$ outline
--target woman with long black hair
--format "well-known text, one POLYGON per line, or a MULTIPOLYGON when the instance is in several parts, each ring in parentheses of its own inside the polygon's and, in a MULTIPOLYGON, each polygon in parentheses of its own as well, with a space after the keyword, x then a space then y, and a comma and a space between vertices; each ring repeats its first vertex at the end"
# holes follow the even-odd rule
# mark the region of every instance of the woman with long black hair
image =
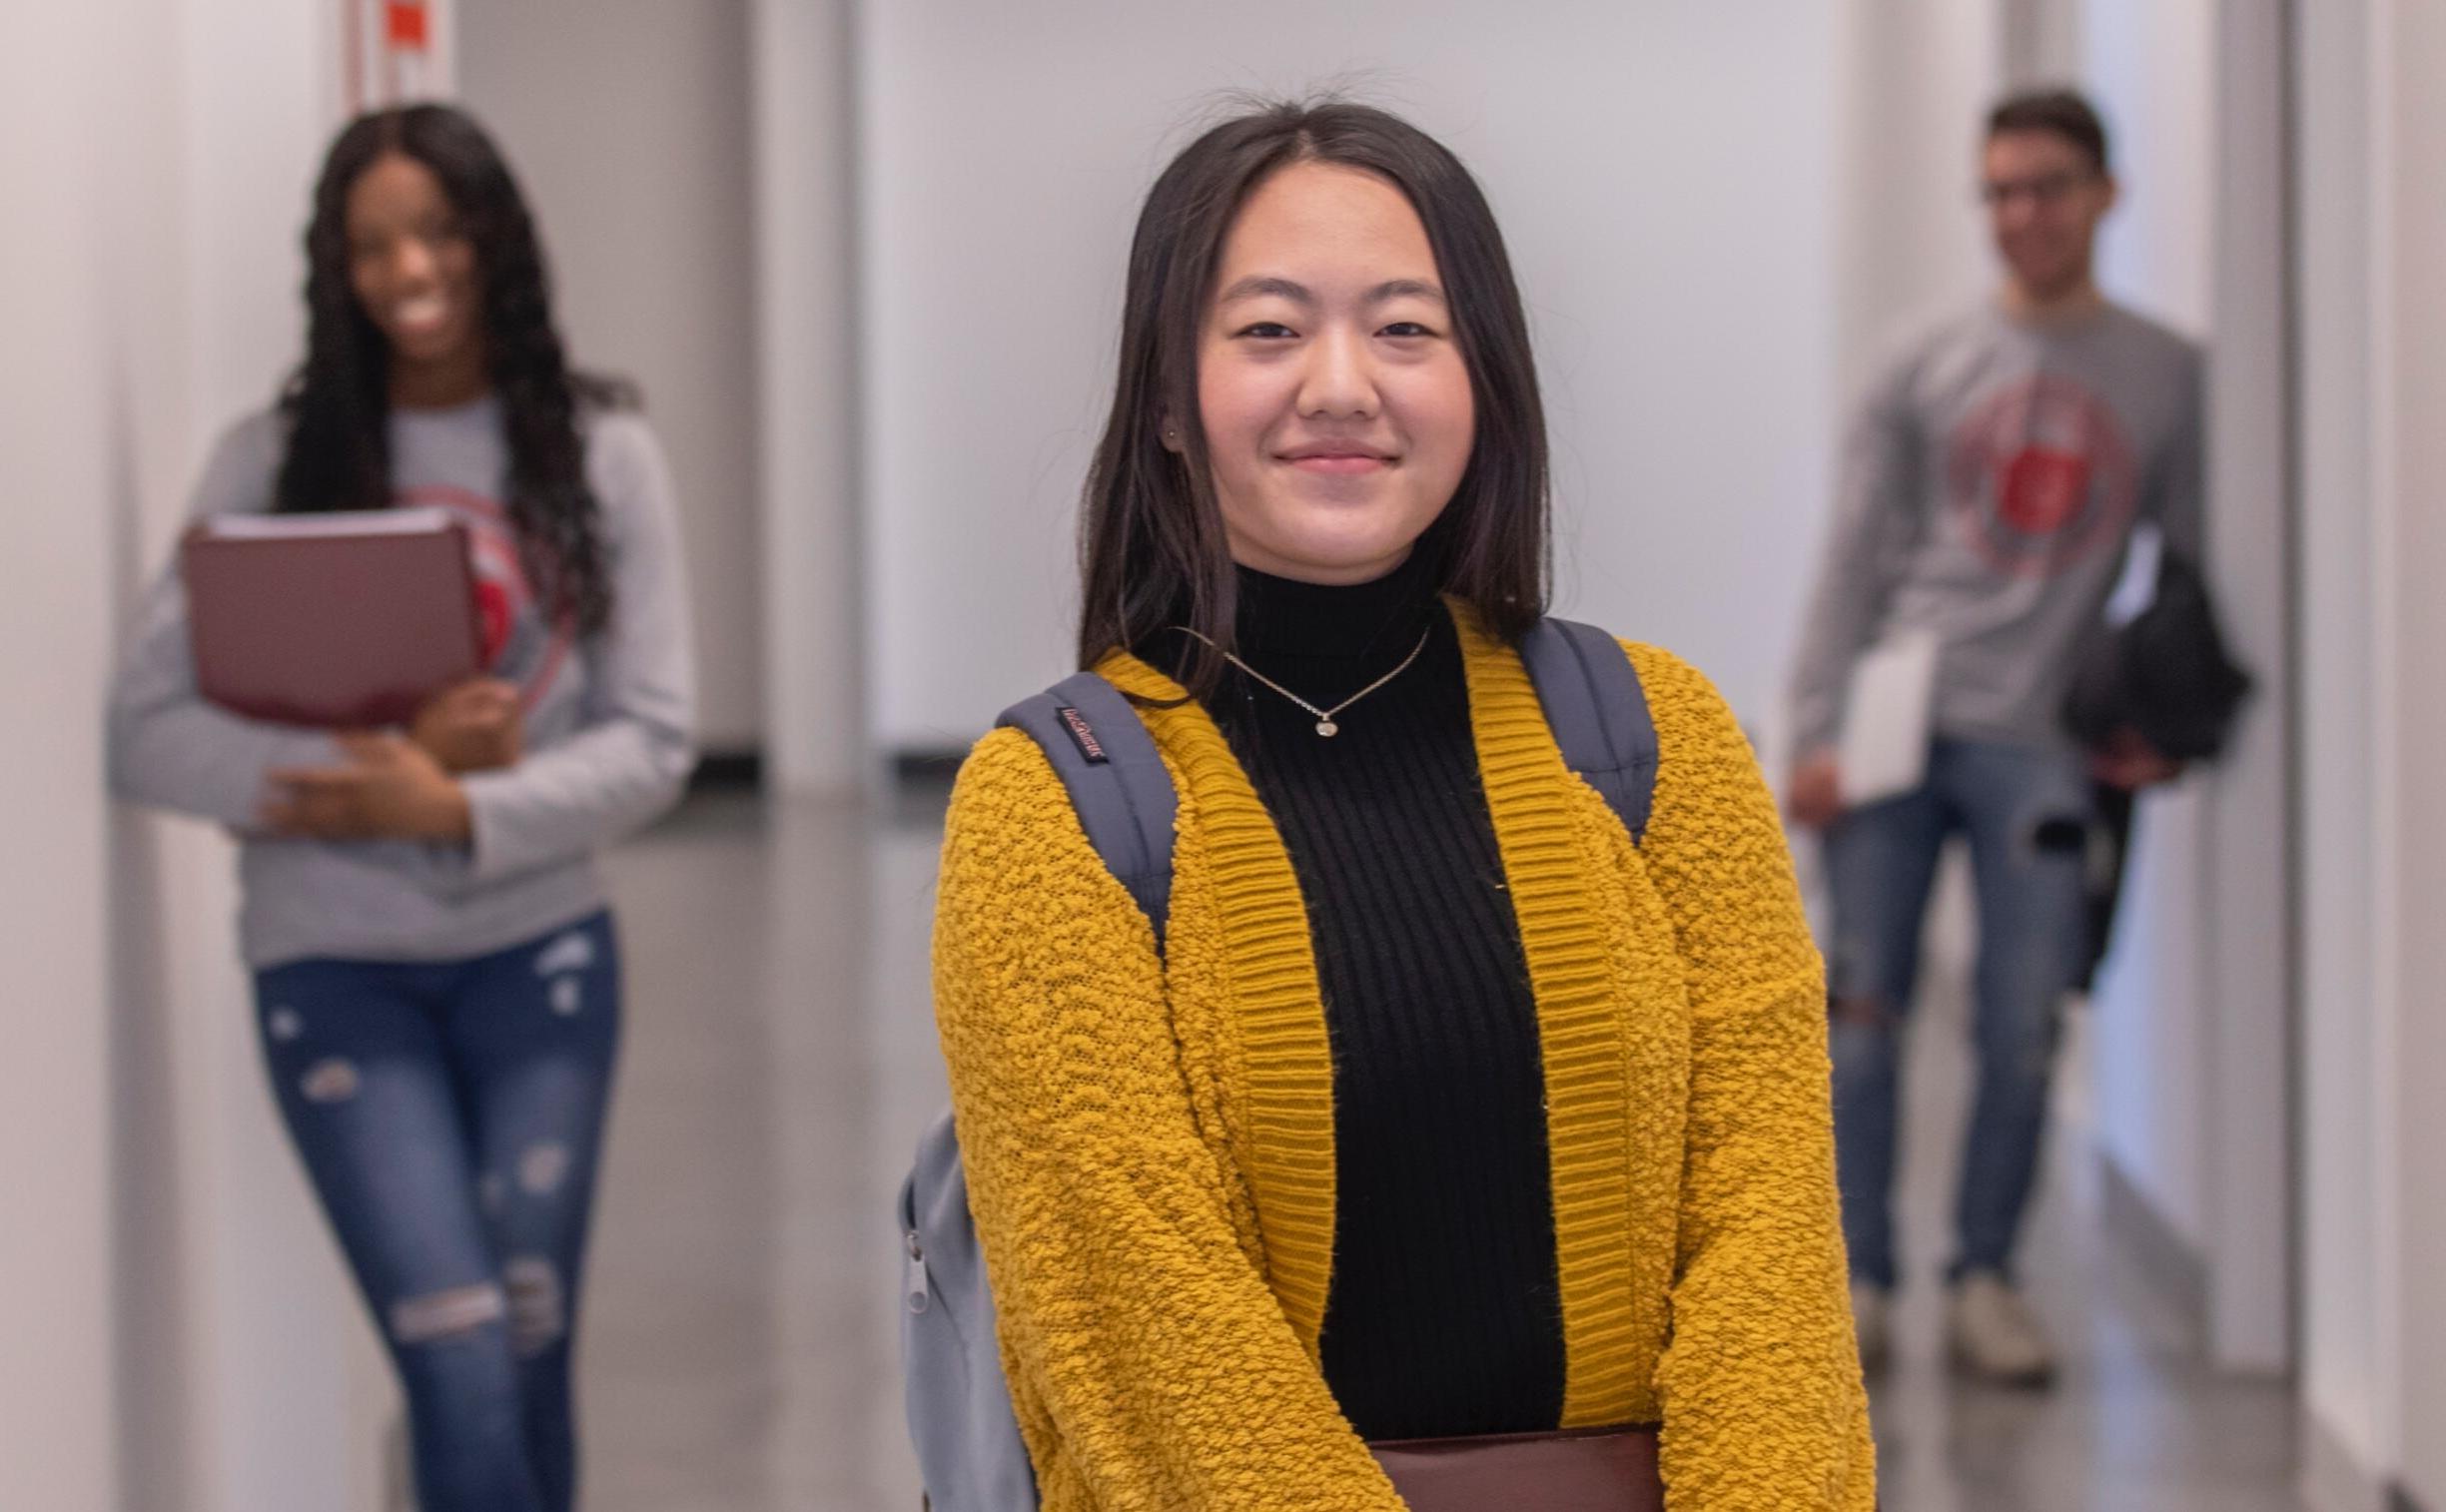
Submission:
POLYGON ((673 802, 693 762, 692 668, 675 522, 660 450, 622 386, 572 372, 552 322, 544 260, 524 202, 503 159, 471 118, 447 106, 419 105, 360 117, 331 146, 307 231, 308 354, 278 403, 228 432, 202 473, 194 516, 440 506, 468 527, 486 672, 431 700, 405 729, 327 734, 243 720, 198 697, 180 575, 159 578, 112 694, 112 784, 122 796, 219 821, 241 837, 242 951, 255 977, 261 1039, 278 1104, 407 1390, 419 1504, 429 1512, 567 1512, 576 1481, 570 1344, 621 1008, 617 947, 593 853, 673 802))
POLYGON ((1607 768, 1637 823, 1565 759, 1522 648, 1541 627, 1548 577, 1546 436, 1526 321, 1499 230, 1475 182, 1444 146, 1381 110, 1334 103, 1258 109, 1214 127, 1167 166, 1144 205, 1130 259, 1113 407, 1085 489, 1080 660, 1131 699, 1177 796, 1161 922, 1092 840, 1072 793, 1125 756, 1112 726, 997 730, 967 760, 949 809, 935 941, 936 1004, 971 1200, 1019 1426, 1046 1512, 1168 1508, 1396 1512, 1404 1506, 1869 1512, 1875 1468, 1837 1217, 1823 984, 1773 805, 1738 723, 1706 678, 1668 652, 1587 632, 1574 652, 1625 694, 1604 723, 1653 722, 1652 775, 1607 768))

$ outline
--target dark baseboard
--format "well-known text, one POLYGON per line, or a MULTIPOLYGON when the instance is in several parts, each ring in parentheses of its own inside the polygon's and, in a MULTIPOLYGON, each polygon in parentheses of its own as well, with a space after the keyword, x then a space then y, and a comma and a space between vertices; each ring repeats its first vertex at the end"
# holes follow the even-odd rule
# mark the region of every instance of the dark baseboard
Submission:
POLYGON ((708 751, 701 754, 687 785, 689 794, 734 794, 760 792, 763 781, 763 758, 760 749, 708 751))
POLYGON ((2208 1271, 2203 1257, 2110 1157, 2101 1150, 2096 1157, 2101 1177, 2103 1217, 2107 1233, 2134 1258, 2151 1285, 2176 1305, 2196 1347, 2206 1347, 2209 1310, 2208 1271))
POLYGON ((958 772, 968 753, 964 747, 904 747, 891 752, 888 765, 891 779, 890 814, 895 823, 906 825, 932 824, 941 822, 958 772))
POLYGON ((956 747, 909 747, 895 750, 890 756, 890 768, 894 784, 902 788, 949 788, 968 752, 968 746, 956 747))
MULTIPOLYGON (((968 752, 965 747, 905 748, 891 753, 888 765, 898 797, 922 804, 944 800, 968 752)), ((762 790, 764 779, 764 756, 757 748, 703 751, 689 778, 686 789, 691 796, 751 794, 762 790)))

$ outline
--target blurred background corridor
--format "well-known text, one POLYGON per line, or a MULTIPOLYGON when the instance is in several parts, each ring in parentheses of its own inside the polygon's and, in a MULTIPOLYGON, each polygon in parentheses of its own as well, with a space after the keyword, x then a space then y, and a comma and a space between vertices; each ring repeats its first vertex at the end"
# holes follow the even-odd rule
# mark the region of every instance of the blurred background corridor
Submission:
MULTIPOLYGON (((1850 413, 1899 332, 1995 287, 1975 161, 1984 112, 2009 89, 2059 83, 2085 91, 2112 128, 2122 197, 2102 233, 2099 285, 2207 350, 2206 561, 2259 696, 2225 760, 2143 800, 2112 951, 2071 1027, 2022 1272, 2063 1351, 2051 1391, 1967 1385, 1948 1370, 1936 1290, 1905 1292, 1874 1392, 1885 1506, 1896 1512, 2446 1512, 2446 1132, 2423 1091, 2446 1082, 2446 788, 2430 775, 2446 742, 2446 0, 1250 1, 1227 7, 1061 0, 91 0, 0 15, 0 459, 12 548, 0 558, 0 694, 17 724, 0 771, 27 804, 0 868, 0 957, 22 964, 0 1067, 0 1507, 66 1512, 401 1512, 409 1506, 399 1392, 268 1097, 230 922, 238 897, 227 836, 110 799, 99 710, 144 580, 172 547, 212 438, 275 395, 303 346, 301 237, 323 148, 357 110, 407 98, 454 99, 496 134, 544 228, 560 326, 578 363, 635 379, 668 456, 692 592, 702 761, 678 810, 610 854, 629 997, 579 1357, 587 1507, 606 1512, 915 1509, 918 1477, 901 1416, 895 1189, 945 1088, 929 1003, 927 940, 948 775, 1003 706, 1071 670, 1076 505, 1104 409, 1131 221, 1150 178, 1229 92, 1339 88, 1405 113, 1458 151, 1494 201, 1529 303, 1554 442, 1558 610, 1676 650, 1715 678, 1777 775, 1793 753, 1781 703, 1850 413)), ((1939 884, 1913 1034, 1899 1216, 1917 1251, 1943 1245, 1969 1095, 1970 904, 1958 857, 1939 884)))

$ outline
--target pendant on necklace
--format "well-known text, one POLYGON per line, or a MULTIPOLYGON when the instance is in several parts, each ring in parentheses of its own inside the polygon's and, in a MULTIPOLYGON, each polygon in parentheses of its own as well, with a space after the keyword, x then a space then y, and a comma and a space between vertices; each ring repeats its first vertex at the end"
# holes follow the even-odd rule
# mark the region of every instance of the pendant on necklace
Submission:
POLYGON ((1320 719, 1315 728, 1318 736, 1330 738, 1338 733, 1338 726, 1331 718, 1320 719))

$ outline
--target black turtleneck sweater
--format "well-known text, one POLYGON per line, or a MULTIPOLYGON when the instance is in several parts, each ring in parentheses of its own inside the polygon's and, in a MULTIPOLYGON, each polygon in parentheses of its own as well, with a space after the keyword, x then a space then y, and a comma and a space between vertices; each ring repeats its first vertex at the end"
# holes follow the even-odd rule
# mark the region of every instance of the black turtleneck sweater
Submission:
MULTIPOLYGON (((1234 668, 1208 704, 1280 831, 1306 903, 1333 1064, 1337 1199, 1332 1279, 1321 1339, 1323 1372, 1339 1404, 1365 1438, 1403 1438, 1554 1429, 1560 1417, 1565 1371, 1536 1009, 1475 755, 1458 635, 1419 562, 1369 585, 1319 588, 1241 569, 1236 652, 1266 677, 1328 709, 1392 669, 1425 639, 1416 663, 1337 717, 1338 734, 1320 738, 1315 717, 1234 668)), ((1186 662, 1184 635, 1150 650, 1177 671, 1186 662)))

